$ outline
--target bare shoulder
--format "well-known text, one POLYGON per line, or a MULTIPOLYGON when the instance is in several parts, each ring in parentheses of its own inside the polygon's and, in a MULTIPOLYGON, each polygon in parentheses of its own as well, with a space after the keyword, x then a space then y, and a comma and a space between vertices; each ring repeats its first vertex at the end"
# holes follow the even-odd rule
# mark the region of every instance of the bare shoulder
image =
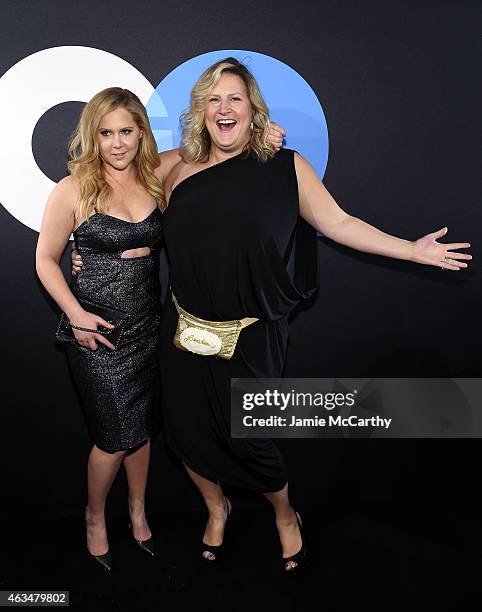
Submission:
POLYGON ((71 176, 66 176, 58 182, 50 194, 47 202, 46 211, 47 215, 54 215, 58 218, 74 220, 79 200, 80 190, 77 179, 71 176))
POLYGON ((298 176, 303 175, 307 173, 313 172, 313 169, 310 163, 301 155, 295 151, 294 154, 294 163, 296 172, 298 176))
POLYGON ((42 245, 47 244, 51 246, 54 244, 63 249, 68 238, 75 226, 75 217, 79 199, 80 191, 77 178, 67 176, 58 182, 50 194, 44 211, 39 240, 42 245))
POLYGON ((156 168, 155 172, 158 179, 163 183, 172 170, 174 166, 182 160, 178 149, 173 149, 159 153, 160 165, 156 168))
POLYGON ((322 185, 322 181, 313 167, 310 162, 297 152, 294 152, 294 161, 295 169, 298 185, 302 188, 312 188, 319 189, 322 185))
POLYGON ((61 207, 73 211, 75 210, 80 194, 80 190, 78 180, 74 177, 69 175, 59 181, 50 194, 48 202, 56 207, 61 207))

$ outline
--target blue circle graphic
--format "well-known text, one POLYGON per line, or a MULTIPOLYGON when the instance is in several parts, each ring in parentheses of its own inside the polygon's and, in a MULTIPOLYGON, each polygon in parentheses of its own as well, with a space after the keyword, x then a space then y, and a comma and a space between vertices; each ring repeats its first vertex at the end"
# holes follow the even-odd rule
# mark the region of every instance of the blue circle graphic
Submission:
POLYGON ((311 162, 321 179, 325 173, 328 157, 328 132, 324 113, 315 93, 301 75, 284 63, 270 56, 248 50, 219 50, 196 56, 181 64, 167 75, 159 84, 147 105, 147 110, 159 151, 175 148, 180 145, 180 133, 179 118, 181 114, 189 105, 190 93, 194 84, 204 70, 221 59, 232 56, 245 64, 252 72, 257 80, 265 100, 270 110, 271 121, 279 124, 287 131, 286 146, 296 150, 311 162))

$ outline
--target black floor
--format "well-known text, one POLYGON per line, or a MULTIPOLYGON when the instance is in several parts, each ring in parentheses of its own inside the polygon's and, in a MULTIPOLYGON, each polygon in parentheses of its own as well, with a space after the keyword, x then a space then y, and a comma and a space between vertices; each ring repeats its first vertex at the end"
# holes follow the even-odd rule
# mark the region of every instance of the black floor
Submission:
POLYGON ((150 516, 159 554, 153 559, 137 548, 130 538, 126 515, 109 516, 109 534, 115 566, 111 575, 86 557, 82 517, 64 518, 54 522, 38 514, 4 517, 0 589, 61 589, 70 591, 70 608, 86 611, 162 611, 220 610, 234 612, 329 610, 376 609, 408 609, 464 610, 475 609, 470 603, 482 587, 479 549, 482 519, 474 509, 458 506, 456 500, 439 501, 430 505, 351 501, 325 504, 321 507, 300 508, 309 544, 310 564, 301 576, 284 576, 280 570, 278 542, 271 509, 265 502, 232 496, 233 511, 226 537, 226 551, 221 565, 204 567, 198 560, 198 546, 205 519, 204 512, 187 508, 150 516))

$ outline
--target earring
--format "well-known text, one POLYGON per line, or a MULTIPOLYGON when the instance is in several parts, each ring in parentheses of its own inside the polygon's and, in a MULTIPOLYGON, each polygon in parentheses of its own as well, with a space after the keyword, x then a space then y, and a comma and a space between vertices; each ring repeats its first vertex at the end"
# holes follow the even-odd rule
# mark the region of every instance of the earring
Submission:
POLYGON ((252 132, 254 125, 253 127, 253 122, 251 122, 250 127, 250 128, 252 132))

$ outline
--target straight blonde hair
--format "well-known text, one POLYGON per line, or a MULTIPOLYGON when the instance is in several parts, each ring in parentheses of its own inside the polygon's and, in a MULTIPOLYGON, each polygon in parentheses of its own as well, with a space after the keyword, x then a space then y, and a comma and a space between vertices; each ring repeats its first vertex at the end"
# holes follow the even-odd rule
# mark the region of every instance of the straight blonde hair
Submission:
POLYGON ((265 162, 275 154, 274 146, 267 141, 270 126, 269 111, 256 80, 253 75, 246 66, 234 58, 228 57, 214 64, 204 71, 193 87, 191 94, 190 107, 181 115, 182 139, 180 152, 184 162, 204 162, 208 160, 211 144, 211 140, 205 124, 205 111, 207 98, 213 88, 224 73, 236 74, 244 81, 253 112, 251 138, 246 148, 247 153, 253 152, 260 161, 265 162))
POLYGON ((107 213, 109 202, 113 194, 112 188, 106 180, 103 173, 97 134, 100 123, 104 115, 119 108, 125 108, 132 116, 136 124, 143 132, 134 162, 137 170, 137 181, 145 190, 155 198, 162 212, 165 208, 165 200, 163 187, 153 172, 159 165, 159 157, 156 144, 145 109, 139 98, 129 90, 116 87, 112 87, 103 90, 95 95, 84 107, 78 124, 69 143, 69 157, 68 168, 72 176, 78 179, 80 194, 77 213, 80 221, 88 219, 94 212, 107 213))

